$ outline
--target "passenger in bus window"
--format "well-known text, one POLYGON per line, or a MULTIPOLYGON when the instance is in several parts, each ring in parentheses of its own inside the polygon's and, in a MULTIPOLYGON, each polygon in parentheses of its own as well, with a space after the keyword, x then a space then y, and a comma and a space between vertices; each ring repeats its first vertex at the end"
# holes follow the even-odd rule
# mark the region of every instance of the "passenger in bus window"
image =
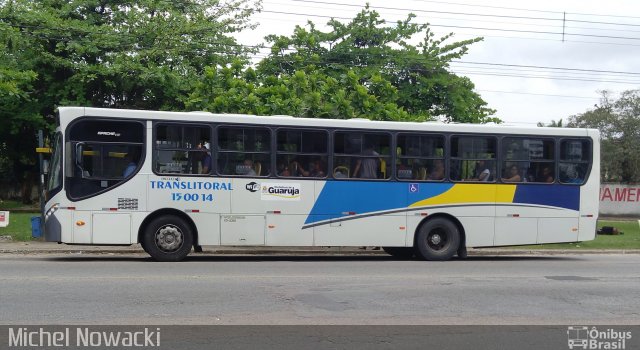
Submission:
POLYGON ((377 179, 377 170, 379 167, 379 158, 375 158, 380 155, 374 151, 372 144, 366 144, 362 155, 367 157, 357 160, 353 175, 354 178, 358 178, 377 179))
POLYGON ((305 176, 314 177, 326 177, 325 168, 323 161, 319 159, 315 159, 310 165, 310 168, 307 175, 305 176))
POLYGON ((277 173, 280 177, 281 176, 287 177, 292 176, 288 165, 287 167, 283 162, 279 162, 277 166, 277 173))
POLYGON ((396 163, 396 170, 398 178, 403 179, 411 179, 413 175, 413 169, 406 164, 406 160, 398 159, 396 163))
POLYGON ((321 160, 317 159, 309 163, 308 170, 305 170, 299 162, 293 161, 290 167, 293 171, 293 176, 314 177, 325 177, 324 166, 321 160))
POLYGON ((474 180, 487 182, 491 176, 491 171, 487 165, 486 161, 481 159, 476 163, 475 176, 474 180))
POLYGON ((550 183, 554 182, 554 178, 551 170, 549 166, 545 166, 542 170, 542 172, 540 176, 538 177, 537 182, 541 182, 550 183))
POLYGON ((209 174, 211 167, 212 161, 210 149, 210 144, 206 141, 203 146, 204 155, 202 161, 202 174, 209 174))
POLYGON ((129 176, 134 173, 135 170, 137 169, 140 157, 140 153, 136 148, 132 148, 130 152, 128 152, 126 157, 129 161, 129 162, 123 172, 123 177, 125 178, 129 176))
POLYGON ((434 168, 430 174, 429 175, 428 179, 431 180, 440 180, 444 179, 444 164, 443 160, 438 159, 434 161, 434 168))
POLYGON ((565 176, 566 180, 562 182, 573 184, 582 184, 584 180, 582 176, 581 175, 581 170, 578 166, 571 164, 566 167, 565 176))
POLYGON ((236 174, 246 176, 257 176, 256 172, 253 168, 253 161, 250 159, 245 159, 242 164, 238 164, 236 167, 236 174))
POLYGON ((520 173, 519 175, 519 170, 517 166, 513 165, 509 168, 508 172, 505 177, 501 178, 503 182, 521 182, 522 180, 520 173))
POLYGON ((478 160, 474 171, 474 176, 463 181, 473 181, 488 182, 490 178, 491 174, 491 172, 489 168, 486 164, 486 160, 478 160))
POLYGON ((201 174, 201 164, 203 157, 202 144, 197 144, 194 149, 188 151, 188 172, 192 174, 201 174))
POLYGON ((289 164, 288 168, 289 170, 290 175, 287 176, 305 176, 304 174, 304 170, 297 159, 298 158, 294 158, 289 164))

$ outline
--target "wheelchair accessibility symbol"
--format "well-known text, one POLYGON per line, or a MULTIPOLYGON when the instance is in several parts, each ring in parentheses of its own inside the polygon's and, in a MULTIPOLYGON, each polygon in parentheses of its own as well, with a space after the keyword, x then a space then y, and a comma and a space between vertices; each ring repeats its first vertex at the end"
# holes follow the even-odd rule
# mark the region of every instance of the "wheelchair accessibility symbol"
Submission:
POLYGON ((419 190, 419 184, 414 183, 410 183, 412 184, 409 184, 409 192, 414 193, 418 192, 419 190))

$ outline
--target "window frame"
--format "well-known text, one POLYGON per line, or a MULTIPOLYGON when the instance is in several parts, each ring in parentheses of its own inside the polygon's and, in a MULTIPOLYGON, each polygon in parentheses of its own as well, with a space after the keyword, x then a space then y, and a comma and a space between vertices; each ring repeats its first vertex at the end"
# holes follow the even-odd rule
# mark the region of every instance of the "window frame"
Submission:
POLYGON ((157 120, 152 122, 152 137, 151 144, 152 142, 151 150, 152 156, 151 165, 151 169, 154 174, 160 176, 178 176, 201 177, 207 177, 213 175, 216 162, 216 159, 214 151, 214 136, 215 136, 212 125, 210 123, 188 122, 157 120), (170 125, 184 127, 205 127, 209 129, 211 159, 211 168, 207 174, 177 173, 163 173, 156 170, 155 166, 156 160, 155 151, 188 151, 190 150, 179 148, 157 148, 157 131, 159 125, 170 125))
POLYGON ((590 175, 592 171, 593 163, 593 142, 591 138, 587 137, 571 137, 561 136, 557 138, 556 149, 557 154, 556 165, 556 175, 557 183, 562 185, 579 186, 583 186, 588 182, 590 175), (561 161, 561 146, 563 141, 582 141, 587 143, 589 152, 588 160, 579 162, 565 161, 561 161), (585 175, 583 181, 579 184, 571 183, 567 183, 560 181, 560 163, 587 164, 585 171, 585 175))
POLYGON ((331 131, 330 147, 329 152, 330 159, 329 163, 331 167, 327 169, 331 174, 330 178, 335 180, 346 181, 395 181, 395 178, 393 162, 395 161, 395 156, 393 151, 395 146, 395 135, 400 131, 396 130, 389 131, 377 129, 345 128, 332 128, 331 131), (390 172, 386 178, 377 179, 359 178, 350 177, 342 178, 334 176, 335 165, 334 161, 336 157, 363 157, 372 158, 377 156, 364 156, 360 154, 335 153, 335 147, 336 133, 340 132, 349 132, 367 134, 386 134, 389 138, 389 142, 390 152, 388 156, 380 155, 377 157, 382 158, 389 157, 390 167, 390 172))
POLYGON ((448 137, 448 133, 438 133, 428 132, 422 133, 402 131, 397 131, 395 134, 395 143, 393 149, 396 149, 401 146, 399 142, 400 137, 404 136, 431 137, 438 137, 442 139, 442 145, 443 153, 442 157, 406 156, 401 156, 397 155, 397 151, 393 154, 394 158, 393 163, 394 180, 404 182, 432 182, 436 183, 445 182, 448 180, 449 170, 447 165, 448 163, 449 154, 447 145, 448 137), (444 168, 444 177, 440 180, 432 180, 428 179, 423 180, 415 179, 405 179, 398 177, 397 170, 395 166, 396 162, 402 159, 410 159, 433 160, 442 160, 444 168))
POLYGON ((332 150, 330 147, 332 142, 330 129, 314 128, 291 126, 292 127, 282 126, 277 126, 272 129, 273 148, 273 156, 272 163, 274 169, 271 170, 273 177, 287 179, 298 179, 321 180, 330 178, 329 173, 329 166, 332 150), (315 156, 320 157, 325 156, 327 159, 325 164, 327 168, 324 177, 286 176, 282 176, 277 173, 277 160, 279 155, 292 155, 315 156), (319 132, 325 134, 326 138, 326 153, 291 152, 278 150, 278 133, 283 130, 287 130, 305 132, 319 132))
POLYGON ((274 149, 275 142, 274 137, 274 127, 272 126, 260 124, 249 124, 227 123, 217 123, 214 128, 215 144, 212 141, 212 149, 215 149, 215 157, 212 158, 212 162, 216 164, 211 166, 216 171, 210 174, 219 177, 242 178, 257 178, 261 179, 274 177, 274 158, 275 154, 274 149), (268 131, 269 135, 268 141, 269 147, 269 151, 255 152, 257 151, 242 152, 226 150, 221 150, 219 143, 220 139, 218 135, 221 128, 231 128, 254 129, 264 129, 268 131), (254 154, 267 154, 270 164, 268 168, 270 174, 262 176, 253 176, 234 174, 221 174, 218 166, 218 162, 220 158, 219 154, 233 154, 231 153, 254 154))
POLYGON ((458 183, 491 184, 499 183, 497 174, 489 174, 494 177, 492 181, 474 181, 461 179, 459 180, 455 180, 451 178, 451 168, 453 161, 460 160, 474 161, 475 162, 481 160, 495 162, 494 172, 497 172, 501 154, 499 134, 473 133, 448 133, 448 141, 447 143, 449 152, 448 153, 447 162, 445 163, 446 169, 445 169, 447 177, 446 178, 449 182, 458 183), (453 157, 453 139, 456 137, 479 138, 489 138, 494 140, 495 147, 494 158, 469 158, 453 157))
POLYGON ((505 184, 521 184, 523 183, 537 185, 551 185, 559 183, 558 176, 558 161, 559 157, 558 150, 559 139, 557 137, 541 135, 511 135, 507 136, 502 136, 499 141, 500 153, 500 159, 499 164, 500 168, 496 170, 503 174, 506 169, 504 166, 507 162, 518 163, 531 162, 552 164, 554 168, 553 171, 554 181, 549 183, 545 182, 538 182, 524 181, 524 180, 517 182, 508 182, 502 181, 503 176, 500 176, 499 182, 505 184), (513 159, 507 159, 504 155, 504 149, 503 147, 506 139, 538 139, 544 141, 553 141, 553 146, 554 156, 552 160, 535 160, 513 159))

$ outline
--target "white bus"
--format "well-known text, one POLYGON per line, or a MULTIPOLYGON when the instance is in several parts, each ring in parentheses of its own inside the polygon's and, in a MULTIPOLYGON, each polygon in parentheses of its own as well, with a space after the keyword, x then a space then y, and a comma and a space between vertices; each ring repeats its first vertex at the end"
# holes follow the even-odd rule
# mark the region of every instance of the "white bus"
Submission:
POLYGON ((45 236, 48 241, 72 244, 99 245, 128 245, 138 243, 157 261, 178 261, 204 246, 378 246, 394 256, 415 256, 428 260, 447 260, 456 255, 464 258, 467 247, 489 247, 584 241, 594 239, 598 212, 599 168, 599 135, 597 129, 531 128, 492 125, 392 122, 293 118, 286 116, 261 116, 65 107, 59 109, 59 125, 55 137, 50 174, 46 185, 45 236))

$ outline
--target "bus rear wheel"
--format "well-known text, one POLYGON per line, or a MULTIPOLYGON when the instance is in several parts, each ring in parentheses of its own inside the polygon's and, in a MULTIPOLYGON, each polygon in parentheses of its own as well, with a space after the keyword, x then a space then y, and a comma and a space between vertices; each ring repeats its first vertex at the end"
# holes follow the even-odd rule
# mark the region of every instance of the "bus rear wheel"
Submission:
POLYGON ((401 259, 410 259, 414 257, 415 253, 415 252, 413 247, 382 247, 385 252, 393 257, 401 259))
POLYGON ((183 260, 190 252, 193 245, 193 235, 190 226, 182 219, 176 216, 170 215, 166 215, 154 219, 146 226, 143 241, 143 246, 148 254, 157 261, 169 261, 173 262, 183 260))
POLYGON ((445 218, 434 218, 424 223, 420 228, 417 234, 416 241, 416 250, 422 258, 426 260, 437 261, 450 260, 456 253, 460 243, 460 233, 458 227, 452 221, 445 218))

